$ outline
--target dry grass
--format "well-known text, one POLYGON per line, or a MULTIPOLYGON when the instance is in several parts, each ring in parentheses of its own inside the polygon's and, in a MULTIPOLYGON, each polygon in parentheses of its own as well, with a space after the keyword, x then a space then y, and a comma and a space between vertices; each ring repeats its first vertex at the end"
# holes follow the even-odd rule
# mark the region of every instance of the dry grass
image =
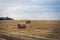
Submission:
POLYGON ((17 20, 19 21, 15 20, 11 21, 13 20, 7 21, 9 20, 5 21, 0 21, 0 31, 4 33, 4 31, 7 35, 7 33, 12 35, 13 34, 25 35, 25 36, 29 35, 36 36, 40 36, 44 37, 55 38, 60 39, 60 21, 55 20, 57 21, 49 21, 45 20, 47 21, 37 20, 31 20, 31 24, 26 24, 27 26, 27 28, 23 29, 19 29, 17 26, 17 24, 21 22, 21 23, 26 21, 22 20, 17 20))

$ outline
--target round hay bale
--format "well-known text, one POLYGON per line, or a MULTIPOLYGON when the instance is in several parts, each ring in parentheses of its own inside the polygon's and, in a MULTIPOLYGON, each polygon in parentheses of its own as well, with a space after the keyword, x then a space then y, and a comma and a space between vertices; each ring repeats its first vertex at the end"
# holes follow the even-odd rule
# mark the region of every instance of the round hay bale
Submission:
POLYGON ((18 26, 18 28, 26 28, 26 24, 21 23, 23 24, 19 23, 18 26))
POLYGON ((26 20, 26 24, 30 24, 32 22, 30 20, 26 20))

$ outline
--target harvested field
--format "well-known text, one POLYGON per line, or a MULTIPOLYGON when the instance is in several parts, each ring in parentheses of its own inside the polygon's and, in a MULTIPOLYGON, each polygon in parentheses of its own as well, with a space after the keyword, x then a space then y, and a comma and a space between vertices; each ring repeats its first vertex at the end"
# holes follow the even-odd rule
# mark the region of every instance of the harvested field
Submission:
POLYGON ((25 24, 28 26, 25 28, 20 29, 22 28, 18 28, 18 23, 25 23, 27 21, 23 20, 1 20, 0 23, 0 38, 4 40, 15 40, 16 37, 16 40, 60 40, 60 21, 58 20, 48 20, 50 21, 46 20, 31 20, 31 23, 29 24, 25 24), (4 37, 3 38, 3 36, 4 36, 4 37))

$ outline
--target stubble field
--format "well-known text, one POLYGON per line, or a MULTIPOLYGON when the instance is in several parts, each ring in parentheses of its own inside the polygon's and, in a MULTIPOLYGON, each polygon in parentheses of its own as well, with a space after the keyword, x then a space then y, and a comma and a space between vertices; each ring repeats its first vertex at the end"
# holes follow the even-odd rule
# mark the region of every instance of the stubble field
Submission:
POLYGON ((21 28, 23 29, 19 28, 18 27, 18 23, 23 23, 27 21, 23 20, 1 20, 0 23, 0 39, 3 40, 60 40, 60 20, 31 20, 31 23, 29 24, 25 24, 27 25, 26 28, 21 28), (3 36, 4 36, 4 37, 3 38, 3 36))

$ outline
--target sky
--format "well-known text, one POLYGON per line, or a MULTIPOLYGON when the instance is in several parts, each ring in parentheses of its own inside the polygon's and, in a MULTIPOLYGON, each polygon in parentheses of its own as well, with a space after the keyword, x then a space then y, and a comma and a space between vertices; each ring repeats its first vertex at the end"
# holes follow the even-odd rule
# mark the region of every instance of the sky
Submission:
POLYGON ((0 17, 10 17, 16 20, 27 20, 25 19, 30 20, 60 20, 60 0, 0 0, 0 17))

